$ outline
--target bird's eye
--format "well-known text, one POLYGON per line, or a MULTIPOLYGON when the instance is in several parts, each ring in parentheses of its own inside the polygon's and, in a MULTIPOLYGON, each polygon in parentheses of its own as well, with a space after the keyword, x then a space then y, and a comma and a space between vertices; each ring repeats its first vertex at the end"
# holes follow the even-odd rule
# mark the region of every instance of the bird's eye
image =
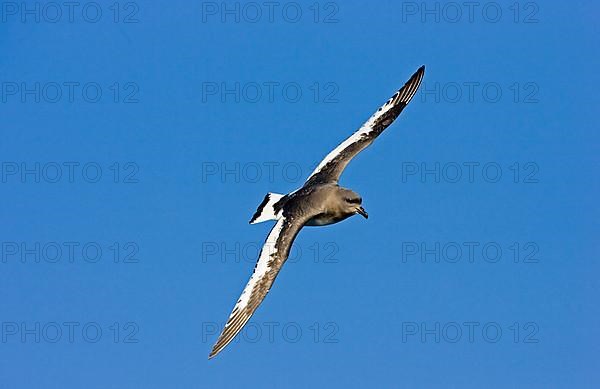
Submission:
POLYGON ((354 198, 345 198, 346 202, 353 204, 358 204, 360 203, 360 199, 354 198))

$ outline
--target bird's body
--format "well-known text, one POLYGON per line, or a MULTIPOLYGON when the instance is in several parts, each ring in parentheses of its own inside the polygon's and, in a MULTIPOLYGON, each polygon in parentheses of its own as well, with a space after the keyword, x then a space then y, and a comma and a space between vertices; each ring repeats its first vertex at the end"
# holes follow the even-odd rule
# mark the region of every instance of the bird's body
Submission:
POLYGON ((352 135, 326 156, 309 177, 304 185, 297 190, 286 195, 271 193, 267 194, 250 221, 251 224, 269 220, 277 220, 266 240, 252 275, 236 304, 219 338, 210 353, 209 358, 215 357, 235 337, 247 322, 265 297, 286 260, 294 240, 301 228, 305 226, 321 226, 337 223, 357 213, 368 219, 368 215, 362 206, 362 199, 357 193, 338 185, 339 177, 350 160, 370 144, 395 120, 417 91, 424 74, 424 67, 421 67, 400 90, 372 115, 370 119, 352 135))
POLYGON ((357 213, 356 207, 360 207, 361 199, 355 193, 336 184, 332 183, 324 183, 305 186, 294 192, 288 195, 284 196, 276 206, 281 206, 283 215, 295 215, 309 218, 304 226, 320 226, 332 224, 339 222, 357 213), (358 206, 348 206, 345 200, 347 198, 356 199, 358 206))

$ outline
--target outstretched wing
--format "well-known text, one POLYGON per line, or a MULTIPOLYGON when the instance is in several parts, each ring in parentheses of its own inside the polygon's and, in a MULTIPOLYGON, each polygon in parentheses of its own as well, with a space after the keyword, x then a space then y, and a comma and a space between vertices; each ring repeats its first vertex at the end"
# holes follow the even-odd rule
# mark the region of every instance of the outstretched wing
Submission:
POLYGON ((278 220, 269 234, 262 249, 252 275, 236 304, 221 334, 209 355, 209 359, 216 355, 231 342, 244 326, 264 299, 271 287, 281 268, 287 259, 291 247, 296 236, 304 224, 304 220, 295 219, 290 215, 278 220))
POLYGON ((368 146, 397 118, 418 90, 424 75, 424 65, 417 70, 402 88, 398 91, 365 122, 359 129, 325 157, 309 177, 304 185, 306 186, 318 183, 333 182, 337 182, 341 174, 351 159, 368 146))

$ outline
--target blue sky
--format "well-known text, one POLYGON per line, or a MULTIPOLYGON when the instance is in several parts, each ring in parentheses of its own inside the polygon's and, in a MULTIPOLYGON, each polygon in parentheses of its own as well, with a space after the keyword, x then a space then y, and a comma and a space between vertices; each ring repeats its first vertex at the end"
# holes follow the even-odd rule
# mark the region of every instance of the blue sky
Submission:
POLYGON ((0 386, 8 388, 162 388, 239 387, 250 382, 261 387, 531 387, 593 387, 598 381, 598 194, 599 137, 596 122, 598 102, 598 5, 592 1, 480 2, 470 8, 459 2, 289 2, 263 3, 155 1, 151 2, 83 2, 74 8, 45 2, 3 2, 0 17, 1 202, 0 321, 0 386), (268 297, 242 335, 213 361, 206 358, 253 268, 258 247, 270 229, 269 222, 251 227, 247 222, 267 191, 286 193, 297 188, 323 156, 350 134, 423 63, 427 68, 422 89, 396 122, 350 164, 340 183, 362 194, 370 219, 352 218, 334 226, 304 229, 268 297))

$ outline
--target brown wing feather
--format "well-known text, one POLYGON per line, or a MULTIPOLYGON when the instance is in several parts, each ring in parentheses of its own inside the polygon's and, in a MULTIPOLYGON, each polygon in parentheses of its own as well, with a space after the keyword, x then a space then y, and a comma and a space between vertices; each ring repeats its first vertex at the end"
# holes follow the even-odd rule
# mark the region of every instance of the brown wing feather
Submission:
POLYGON ((421 66, 411 77, 402 88, 395 93, 384 105, 379 108, 365 124, 351 136, 330 153, 325 158, 306 181, 305 186, 320 183, 338 181, 340 176, 347 165, 357 154, 372 143, 400 114, 416 93, 420 85, 424 75, 424 66, 421 66))
POLYGON ((209 359, 215 356, 229 344, 241 330, 251 317, 268 293, 281 268, 287 259, 291 247, 296 236, 304 224, 304 220, 294 220, 291 216, 279 219, 269 234, 262 249, 253 273, 249 281, 237 302, 222 332, 209 355, 209 359))

